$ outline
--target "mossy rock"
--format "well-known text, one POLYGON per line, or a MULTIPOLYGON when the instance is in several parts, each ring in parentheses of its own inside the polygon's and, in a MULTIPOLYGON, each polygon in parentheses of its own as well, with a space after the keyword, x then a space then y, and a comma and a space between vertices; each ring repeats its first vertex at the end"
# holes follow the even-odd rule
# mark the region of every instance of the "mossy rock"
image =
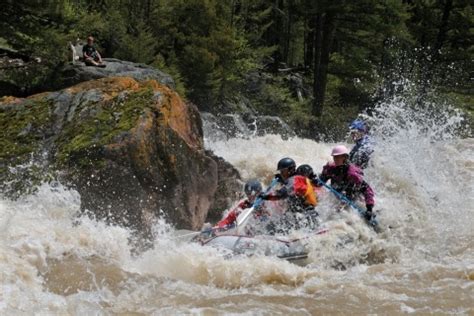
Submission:
MULTIPOLYGON (((2 149, 0 153, 2 173, 0 180, 4 183, 13 179, 27 187, 30 179, 16 178, 11 168, 26 163, 40 167, 37 173, 44 176, 49 174, 45 169, 58 176, 61 181, 78 190, 81 195, 82 209, 90 211, 94 216, 135 228, 144 232, 149 232, 154 219, 162 212, 179 227, 197 229, 203 224, 217 187, 217 163, 204 153, 200 115, 194 106, 186 104, 173 90, 153 80, 140 82, 129 77, 114 77, 85 82, 60 91, 40 94, 25 99, 7 98, 0 99, 0 121, 3 131, 0 143, 2 149)), ((16 192, 19 186, 9 182, 10 189, 16 192)), ((5 186, 1 189, 6 194, 9 188, 5 186)))

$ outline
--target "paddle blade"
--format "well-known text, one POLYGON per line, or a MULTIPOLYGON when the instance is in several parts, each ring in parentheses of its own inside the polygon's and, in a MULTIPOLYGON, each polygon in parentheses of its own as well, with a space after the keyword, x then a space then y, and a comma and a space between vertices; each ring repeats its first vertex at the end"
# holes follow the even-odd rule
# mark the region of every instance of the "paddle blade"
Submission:
POLYGON ((248 221, 255 208, 256 207, 252 207, 242 211, 240 215, 237 218, 236 223, 237 233, 241 233, 242 229, 244 228, 248 221))

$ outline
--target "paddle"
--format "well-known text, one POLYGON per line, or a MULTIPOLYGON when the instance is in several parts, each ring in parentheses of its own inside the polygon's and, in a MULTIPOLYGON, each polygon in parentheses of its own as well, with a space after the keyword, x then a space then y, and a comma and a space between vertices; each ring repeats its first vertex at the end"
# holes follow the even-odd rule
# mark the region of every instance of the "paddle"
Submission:
POLYGON ((170 239, 177 239, 187 237, 195 236, 200 234, 204 231, 196 231, 198 232, 194 232, 181 235, 176 236, 170 239))
POLYGON ((366 210, 363 209, 358 206, 352 201, 343 194, 337 191, 333 188, 321 180, 317 177, 316 178, 318 182, 318 183, 325 187, 327 189, 331 192, 342 201, 351 206, 354 210, 358 211, 359 215, 363 217, 368 223, 370 226, 374 227, 375 230, 378 225, 378 221, 374 218, 376 217, 374 216, 369 220, 367 220, 366 215, 366 210))
MULTIPOLYGON (((259 199, 258 197, 254 202, 254 203, 251 208, 249 208, 245 210, 237 217, 236 224, 236 229, 237 233, 241 233, 243 228, 246 224, 250 216, 255 210, 255 209, 259 207, 263 200, 260 196, 259 199)), ((278 179, 274 178, 269 187, 265 190, 264 194, 266 194, 278 183, 278 179)))
MULTIPOLYGON (((242 228, 245 226, 247 221, 249 217, 259 205, 263 202, 263 198, 257 198, 251 208, 244 209, 241 214, 237 217, 236 222, 236 229, 237 233, 240 233, 242 228)), ((219 227, 212 227, 212 228, 177 236, 172 239, 175 239, 196 236, 205 233, 209 234, 221 229, 223 229, 219 227)), ((266 190, 264 194, 268 193, 278 182, 275 178, 270 185, 266 190)))

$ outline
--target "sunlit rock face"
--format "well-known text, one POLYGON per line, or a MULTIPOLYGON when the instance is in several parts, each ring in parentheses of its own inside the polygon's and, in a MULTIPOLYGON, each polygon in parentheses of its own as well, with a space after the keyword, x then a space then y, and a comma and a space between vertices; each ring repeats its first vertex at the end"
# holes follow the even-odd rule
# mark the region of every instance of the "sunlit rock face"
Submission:
POLYGON ((202 225, 213 202, 218 184, 218 163, 203 149, 202 126, 200 115, 196 107, 186 103, 169 87, 154 80, 138 81, 129 77, 111 77, 86 82, 55 92, 42 93, 24 99, 8 97, 0 100, 0 121, 2 129, 0 160, 2 191, 20 195, 24 189, 33 187, 34 182, 41 182, 48 173, 79 191, 81 198, 81 209, 90 211, 92 215, 116 223, 140 229, 150 229, 153 219, 162 214, 179 227, 196 229, 202 225))

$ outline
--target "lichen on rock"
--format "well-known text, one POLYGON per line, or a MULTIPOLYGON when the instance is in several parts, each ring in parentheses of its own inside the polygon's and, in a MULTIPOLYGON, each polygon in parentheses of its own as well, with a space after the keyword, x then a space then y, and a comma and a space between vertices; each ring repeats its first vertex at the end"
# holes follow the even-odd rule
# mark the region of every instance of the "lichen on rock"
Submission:
POLYGON ((79 191, 82 200, 81 209, 90 211, 95 217, 135 228, 143 232, 150 232, 153 219, 164 213, 169 220, 180 227, 198 229, 206 218, 209 207, 213 200, 217 185, 217 163, 204 152, 201 121, 197 108, 184 102, 172 89, 153 80, 141 82, 127 77, 111 77, 81 83, 72 87, 55 92, 44 93, 24 99, 3 98, 0 103, 0 121, 3 131, 0 143, 2 148, 0 153, 3 184, 8 177, 10 167, 32 160, 36 163, 40 157, 50 169, 57 173, 60 180, 79 191))

